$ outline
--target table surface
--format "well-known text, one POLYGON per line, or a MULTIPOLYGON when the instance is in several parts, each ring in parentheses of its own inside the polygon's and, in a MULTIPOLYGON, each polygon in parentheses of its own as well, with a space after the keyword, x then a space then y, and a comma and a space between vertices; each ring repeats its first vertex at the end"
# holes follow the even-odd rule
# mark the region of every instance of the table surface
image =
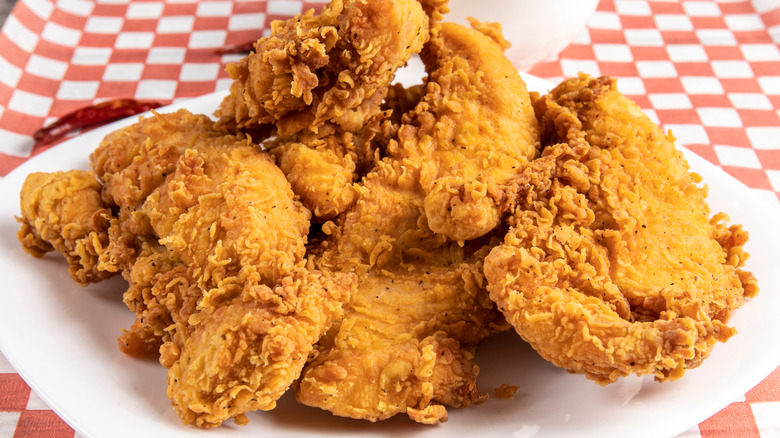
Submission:
MULTIPOLYGON (((767 209, 780 207, 780 0, 663 1, 627 0, 603 0, 585 30, 556 57, 532 67, 529 73, 554 81, 582 72, 615 76, 619 79, 619 88, 637 102, 663 128, 672 129, 679 142, 740 180, 767 201, 767 209)), ((18 0, 0 34, 0 178, 48 146, 34 146, 30 136, 38 128, 75 109, 106 99, 130 97, 172 102, 227 88, 229 81, 223 66, 238 59, 237 55, 216 55, 214 48, 250 41, 263 33, 272 19, 286 18, 310 7, 320 8, 324 1, 226 0, 211 1, 181 0, 152 1, 104 0, 18 0)), ((780 437, 780 368, 742 398, 681 436, 689 437, 780 437)), ((42 402, 0 354, 0 437, 73 437, 75 432, 42 402)), ((0 0, 0 20, 3 8, 15 2, 0 0)))

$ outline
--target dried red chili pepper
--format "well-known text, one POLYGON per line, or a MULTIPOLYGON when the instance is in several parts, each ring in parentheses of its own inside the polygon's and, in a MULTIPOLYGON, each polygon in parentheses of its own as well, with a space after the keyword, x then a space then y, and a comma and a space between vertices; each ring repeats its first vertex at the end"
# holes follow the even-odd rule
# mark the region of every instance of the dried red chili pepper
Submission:
POLYGON ((92 127, 137 114, 162 106, 160 102, 148 101, 140 101, 132 99, 114 99, 76 110, 63 116, 51 124, 34 132, 33 138, 37 144, 48 144, 56 141, 73 131, 92 127))

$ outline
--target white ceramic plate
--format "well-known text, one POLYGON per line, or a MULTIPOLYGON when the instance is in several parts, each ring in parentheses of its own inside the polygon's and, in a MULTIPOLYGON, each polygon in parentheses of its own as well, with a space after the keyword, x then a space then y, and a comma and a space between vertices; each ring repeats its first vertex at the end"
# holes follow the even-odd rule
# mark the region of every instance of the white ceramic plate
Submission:
MULTIPOLYGON (((88 156, 105 134, 136 119, 103 127, 70 140, 26 162, 0 182, 0 349, 24 379, 61 417, 85 437, 192 436, 225 437, 311 437, 334 436, 369 437, 409 435, 420 437, 465 436, 506 437, 655 437, 672 436, 698 424, 747 392, 780 365, 780 318, 775 317, 780 305, 780 274, 774 265, 780 241, 777 230, 780 214, 742 184, 694 154, 685 153, 694 171, 700 173, 710 188, 710 202, 714 211, 724 210, 751 232, 749 268, 756 274, 762 291, 757 298, 735 312, 732 321, 740 333, 724 344, 717 345, 709 359, 678 382, 659 384, 648 378, 628 378, 606 388, 550 365, 510 332, 491 340, 478 350, 477 360, 482 370, 479 381, 482 390, 489 393, 504 382, 521 387, 513 400, 490 399, 486 404, 466 409, 450 409, 450 422, 430 427, 416 424, 401 415, 377 424, 334 417, 330 413, 296 404, 291 394, 287 394, 274 411, 251 413, 249 426, 239 427, 230 422, 220 428, 204 431, 181 425, 165 394, 165 369, 154 360, 140 360, 123 355, 116 347, 116 336, 135 319, 120 301, 126 285, 119 278, 82 289, 68 277, 64 260, 54 253, 35 260, 24 253, 15 236, 18 226, 12 217, 19 214, 19 190, 28 173, 88 167, 88 156)), ((175 105, 208 115, 221 100, 221 94, 213 94, 175 105)), ((549 84, 536 78, 526 77, 530 88, 545 92, 549 84)), ((416 75, 406 71, 403 75, 413 80, 416 75)))

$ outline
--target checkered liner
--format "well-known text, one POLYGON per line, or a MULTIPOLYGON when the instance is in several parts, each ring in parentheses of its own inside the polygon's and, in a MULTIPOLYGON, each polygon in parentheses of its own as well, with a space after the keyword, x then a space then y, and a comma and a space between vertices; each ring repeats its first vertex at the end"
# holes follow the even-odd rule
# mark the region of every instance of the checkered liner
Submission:
POLYGON ((68 0, 54 2, 39 0, 20 0, 0 32, 0 111, 0 175, 5 175, 16 166, 45 148, 33 148, 32 133, 62 115, 78 108, 113 98, 149 99, 165 103, 226 89, 230 81, 224 70, 226 64, 240 59, 237 55, 218 55, 215 50, 224 46, 249 42, 261 36, 272 20, 286 18, 311 8, 320 9, 325 1, 188 1, 68 0))
POLYGON ((604 74, 619 77, 618 87, 638 103, 653 119, 672 131, 680 143, 719 166, 777 206, 780 183, 780 13, 780 0, 734 1, 603 1, 585 31, 555 59, 535 66, 531 71, 535 75, 556 80, 584 71, 593 75, 604 74))
MULTIPOLYGON (((666 129, 671 129, 680 142, 742 181, 777 206, 780 182, 780 0, 695 0, 689 1, 601 0, 598 10, 578 39, 554 59, 536 65, 529 73, 556 81, 582 71, 595 75, 604 74, 619 77, 618 87, 666 129)), ((215 48, 248 42, 267 32, 270 21, 322 6, 327 0, 214 0, 133 0, 20 0, 0 33, 0 177, 47 147, 35 147, 30 136, 38 128, 75 109, 112 98, 150 99, 166 103, 228 88, 229 79, 224 71, 225 65, 238 59, 238 55, 217 55, 215 48)), ((684 437, 757 436, 780 436, 780 369, 740 400, 686 433, 684 437)), ((74 432, 35 395, 0 355, 0 436, 29 437, 74 437, 74 432)))
MULTIPOLYGON (((604 74, 620 77, 620 88, 666 128, 672 130, 679 142, 712 161, 776 204, 780 183, 780 86, 780 8, 776 0, 719 2, 705 1, 660 2, 603 0, 589 27, 558 59, 538 65, 530 73, 556 80, 584 71, 595 75, 604 74)), ((216 55, 215 48, 250 41, 263 33, 271 19, 284 18, 311 7, 319 8, 324 1, 201 1, 143 1, 103 0, 95 3, 78 0, 64 0, 54 3, 38 0, 21 0, 0 34, 0 44, 5 48, 0 59, 0 154, 6 155, 0 176, 35 153, 30 136, 35 129, 76 108, 111 98, 130 97, 168 102, 226 88, 229 82, 223 66, 237 57, 216 55)))

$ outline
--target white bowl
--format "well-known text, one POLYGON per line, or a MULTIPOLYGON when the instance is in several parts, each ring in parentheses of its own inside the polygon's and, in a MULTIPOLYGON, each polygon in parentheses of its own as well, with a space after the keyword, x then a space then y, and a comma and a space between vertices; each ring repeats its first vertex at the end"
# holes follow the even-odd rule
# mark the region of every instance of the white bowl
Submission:
POLYGON ((468 25, 467 17, 473 17, 484 22, 498 22, 502 24, 504 37, 513 45, 506 52, 507 56, 518 69, 527 69, 539 62, 555 56, 575 39, 577 35, 585 26, 597 7, 598 0, 450 0, 449 4, 451 11, 444 19, 468 25))

